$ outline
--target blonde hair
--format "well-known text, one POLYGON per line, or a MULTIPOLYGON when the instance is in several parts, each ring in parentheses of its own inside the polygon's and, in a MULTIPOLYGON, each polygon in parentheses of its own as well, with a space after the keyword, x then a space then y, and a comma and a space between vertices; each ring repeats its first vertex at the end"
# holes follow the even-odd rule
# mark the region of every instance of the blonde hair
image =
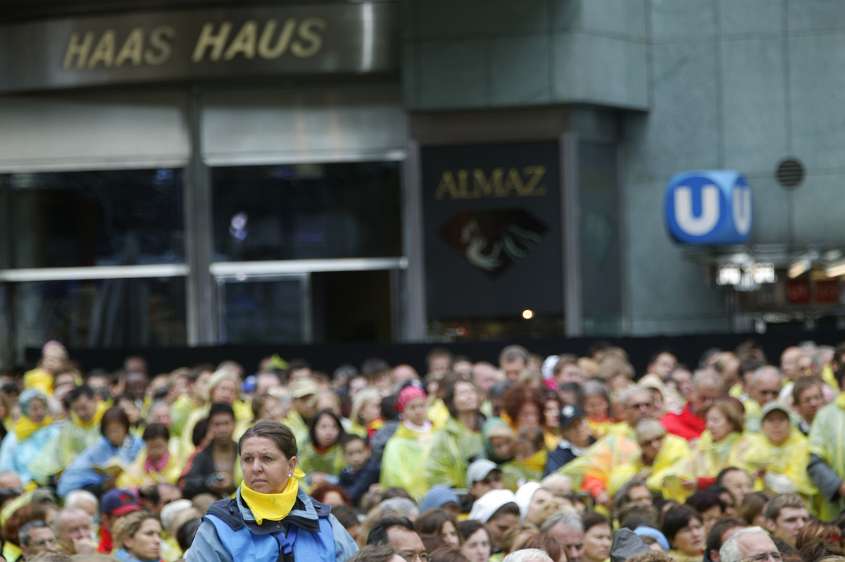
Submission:
POLYGON ((113 527, 114 543, 118 548, 124 547, 125 541, 133 536, 138 532, 145 521, 150 519, 158 521, 157 516, 145 511, 136 511, 121 517, 116 520, 113 527))
POLYGON ((365 425, 363 421, 360 418, 361 411, 368 402, 373 401, 380 404, 381 400, 381 396, 378 390, 371 387, 363 389, 356 394, 354 398, 350 414, 350 419, 355 423, 365 425))

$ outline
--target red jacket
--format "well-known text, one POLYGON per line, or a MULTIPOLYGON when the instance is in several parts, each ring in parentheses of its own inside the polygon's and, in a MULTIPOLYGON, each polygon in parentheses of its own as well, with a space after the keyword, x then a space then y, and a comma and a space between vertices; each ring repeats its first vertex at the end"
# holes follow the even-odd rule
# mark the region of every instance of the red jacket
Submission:
POLYGON ((688 402, 679 414, 669 413, 665 414, 661 420, 662 424, 668 433, 679 436, 688 441, 698 438, 702 434, 706 427, 706 419, 694 415, 688 402))

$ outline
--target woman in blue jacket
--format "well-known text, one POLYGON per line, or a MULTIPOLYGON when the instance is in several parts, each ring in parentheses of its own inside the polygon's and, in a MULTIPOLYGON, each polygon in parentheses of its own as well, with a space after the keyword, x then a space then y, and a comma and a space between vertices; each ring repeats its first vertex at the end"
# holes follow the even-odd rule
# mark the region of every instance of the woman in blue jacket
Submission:
POLYGON ((86 489, 98 495, 114 487, 115 480, 121 468, 129 468, 144 445, 142 439, 130 433, 130 421, 124 410, 116 406, 110 408, 104 413, 100 423, 101 438, 77 457, 63 473, 56 488, 60 496, 64 497, 70 492, 77 489, 86 489))
POLYGON ((330 508, 310 498, 298 485, 305 475, 297 467, 297 445, 294 435, 288 427, 273 421, 261 421, 245 432, 238 443, 239 455, 244 479, 234 498, 216 502, 209 509, 185 557, 186 562, 244 562, 270 562, 293 560, 300 562, 346 562, 357 550, 354 540, 330 512, 330 508))

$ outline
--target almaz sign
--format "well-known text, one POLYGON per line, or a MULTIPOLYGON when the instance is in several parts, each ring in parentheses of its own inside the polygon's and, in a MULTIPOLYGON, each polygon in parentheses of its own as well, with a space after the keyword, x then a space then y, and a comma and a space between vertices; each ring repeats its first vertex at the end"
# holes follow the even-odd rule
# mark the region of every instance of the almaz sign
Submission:
POLYGON ((130 14, 123 16, 57 20, 2 26, 0 32, 0 91, 22 91, 144 81, 162 81, 243 76, 322 74, 330 73, 353 74, 395 72, 398 68, 398 17, 395 3, 347 3, 285 6, 281 7, 130 14))

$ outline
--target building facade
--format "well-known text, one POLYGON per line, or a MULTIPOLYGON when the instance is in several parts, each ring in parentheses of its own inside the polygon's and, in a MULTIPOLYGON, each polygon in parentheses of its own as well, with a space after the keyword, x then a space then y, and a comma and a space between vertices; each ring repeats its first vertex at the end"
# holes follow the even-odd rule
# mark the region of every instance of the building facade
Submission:
POLYGON ((838 322, 843 315, 837 270, 845 240, 841 218, 845 119, 839 60, 845 52, 845 7, 833 0, 460 0, 283 3, 111 0, 54 7, 50 1, 23 3, 3 14, 0 38, 0 237, 0 365, 20 363, 25 351, 55 337, 76 348, 177 346, 181 345, 490 338, 535 335, 606 336, 746 331, 785 322, 838 322), (687 246, 673 241, 665 226, 664 194, 671 177, 688 170, 737 170, 747 179, 753 198, 751 231, 741 246, 687 246))

